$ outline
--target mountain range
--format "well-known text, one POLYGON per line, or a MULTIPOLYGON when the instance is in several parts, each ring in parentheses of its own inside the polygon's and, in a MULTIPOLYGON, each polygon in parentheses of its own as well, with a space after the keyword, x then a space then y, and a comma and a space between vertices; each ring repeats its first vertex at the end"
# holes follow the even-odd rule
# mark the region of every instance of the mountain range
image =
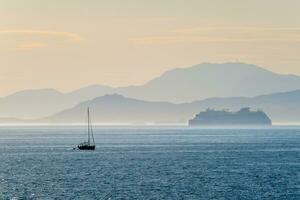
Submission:
POLYGON ((33 119, 48 116, 64 109, 70 108, 83 101, 94 98, 98 96, 104 95, 111 92, 112 90, 110 87, 106 86, 95 85, 84 88, 68 93, 62 93, 56 90, 52 89, 28 90, 21 91, 5 97, 0 98, 0 118, 12 118, 29 119, 33 119))
POLYGON ((134 99, 125 97, 117 94, 107 95, 83 102, 72 108, 57 113, 51 116, 34 121, 40 123, 80 123, 84 122, 84 117, 86 113, 86 108, 90 107, 93 112, 92 115, 94 122, 101 123, 181 123, 185 123, 199 112, 208 109, 206 108, 217 109, 226 109, 236 111, 243 107, 250 107, 255 110, 260 109, 266 112, 273 122, 300 122, 300 90, 290 92, 278 93, 267 95, 263 95, 255 97, 216 98, 213 98, 187 103, 176 104, 167 102, 154 102, 134 99))
POLYGON ((115 92, 130 97, 154 101, 168 101, 178 103, 189 102, 214 97, 251 97, 259 95, 290 91, 300 89, 300 76, 291 75, 277 74, 254 65, 239 63, 232 63, 216 64, 205 63, 186 68, 174 69, 164 73, 160 76, 151 80, 144 85, 140 86, 133 86, 124 88, 120 88, 115 92))
POLYGON ((148 120, 150 122, 181 122, 185 121, 197 112, 209 107, 214 108, 219 108, 238 109, 242 106, 247 106, 263 109, 277 121, 299 121, 300 112, 298 108, 300 83, 300 77, 295 75, 287 75, 274 73, 254 65, 239 63, 227 63, 221 64, 203 63, 192 67, 176 69, 166 72, 159 76, 140 86, 132 86, 115 88, 107 86, 98 85, 94 85, 79 89, 69 93, 62 93, 53 89, 29 90, 21 91, 5 97, 0 98, 0 117, 9 121, 14 118, 27 120, 42 119, 41 121, 82 121, 82 109, 88 104, 92 104, 99 113, 99 119, 97 116, 97 121, 110 122, 144 122, 148 120), (116 93, 121 95, 106 95, 116 93), (73 116, 68 116, 71 114, 63 114, 71 112, 73 116), (77 119, 76 114, 81 120, 77 119), (277 114, 281 112, 280 116, 277 114))

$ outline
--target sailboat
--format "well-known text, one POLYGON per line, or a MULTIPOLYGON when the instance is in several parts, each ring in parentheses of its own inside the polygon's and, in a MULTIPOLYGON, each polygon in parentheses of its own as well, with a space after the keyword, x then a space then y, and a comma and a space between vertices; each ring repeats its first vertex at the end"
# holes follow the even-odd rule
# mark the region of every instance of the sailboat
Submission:
POLYGON ((95 143, 94 139, 92 126, 90 118, 90 111, 88 106, 87 110, 88 120, 87 119, 88 123, 87 121, 88 124, 87 128, 88 140, 85 142, 81 143, 77 146, 79 150, 95 150, 95 143))

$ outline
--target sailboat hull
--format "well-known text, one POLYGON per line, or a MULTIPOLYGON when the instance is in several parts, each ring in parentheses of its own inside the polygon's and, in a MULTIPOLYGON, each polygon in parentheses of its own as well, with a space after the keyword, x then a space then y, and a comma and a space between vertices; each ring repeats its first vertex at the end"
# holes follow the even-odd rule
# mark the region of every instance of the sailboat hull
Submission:
POLYGON ((78 149, 81 150, 95 150, 95 146, 93 145, 81 145, 83 146, 78 146, 78 149))

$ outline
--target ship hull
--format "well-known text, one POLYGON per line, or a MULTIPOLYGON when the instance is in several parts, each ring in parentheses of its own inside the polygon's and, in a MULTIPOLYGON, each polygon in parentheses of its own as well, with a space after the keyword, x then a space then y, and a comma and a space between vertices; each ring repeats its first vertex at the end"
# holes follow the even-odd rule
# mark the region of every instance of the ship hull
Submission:
POLYGON ((209 127, 265 127, 272 126, 272 123, 268 121, 263 122, 259 122, 255 121, 254 122, 250 121, 248 122, 242 121, 244 122, 234 121, 207 121, 189 120, 188 124, 190 125, 188 126, 192 126, 209 127))

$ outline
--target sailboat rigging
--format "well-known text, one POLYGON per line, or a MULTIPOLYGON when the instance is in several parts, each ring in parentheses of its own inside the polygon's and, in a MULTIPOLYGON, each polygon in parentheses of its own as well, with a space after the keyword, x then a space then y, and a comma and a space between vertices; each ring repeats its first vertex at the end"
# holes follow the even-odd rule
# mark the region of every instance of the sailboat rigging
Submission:
POLYGON ((87 129, 88 139, 87 141, 82 143, 78 145, 78 149, 81 150, 95 150, 95 144, 93 132, 90 116, 90 110, 88 106, 87 111, 88 118, 87 123, 87 129))

